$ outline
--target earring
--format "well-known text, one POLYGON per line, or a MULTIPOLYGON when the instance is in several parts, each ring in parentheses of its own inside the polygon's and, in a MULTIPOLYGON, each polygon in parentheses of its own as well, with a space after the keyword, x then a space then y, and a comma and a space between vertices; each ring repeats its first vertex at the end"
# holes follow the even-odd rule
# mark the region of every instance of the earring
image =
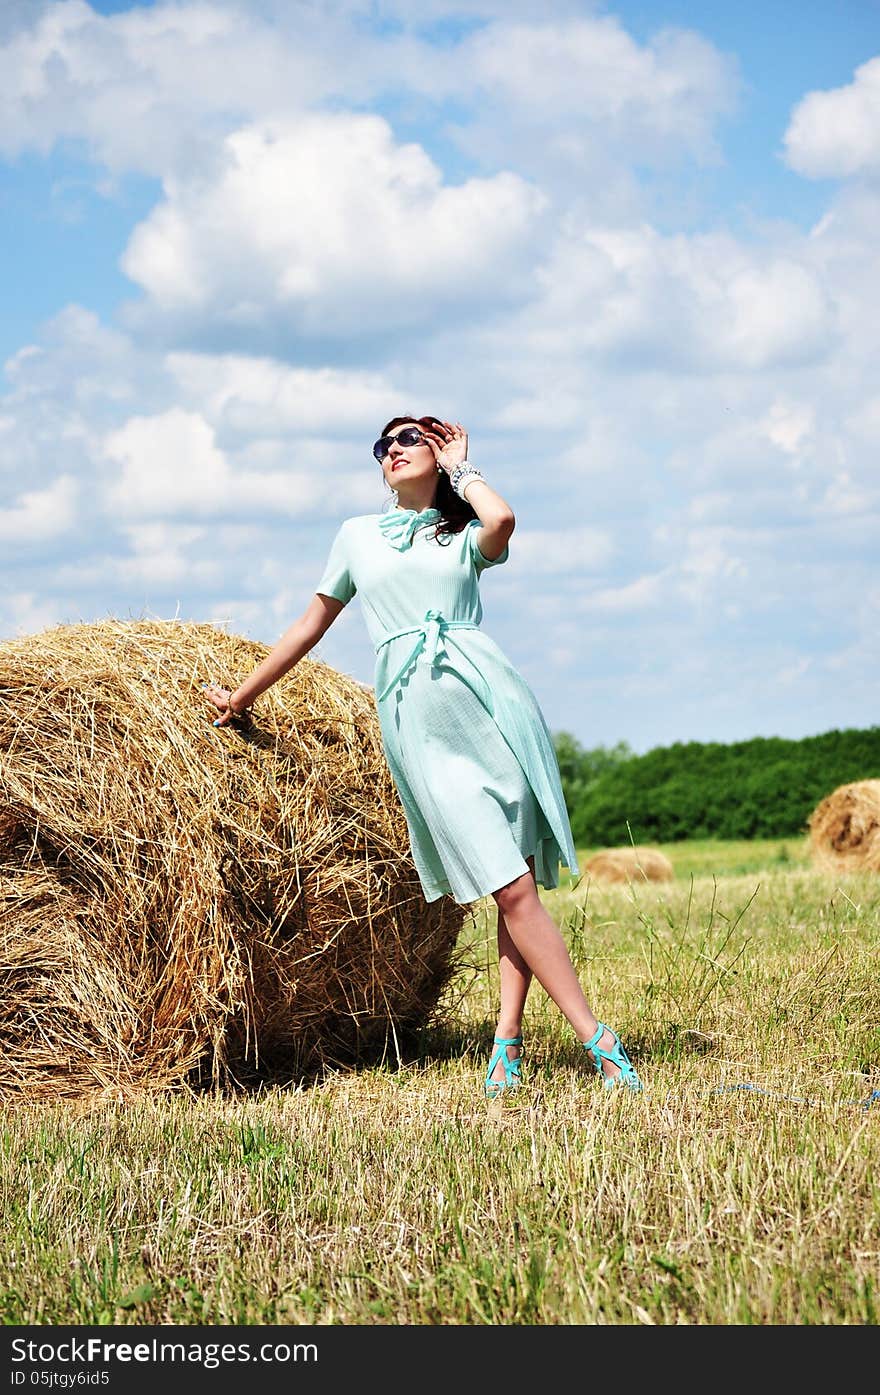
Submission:
POLYGON ((442 474, 443 472, 442 468, 438 463, 436 467, 438 474, 442 474))

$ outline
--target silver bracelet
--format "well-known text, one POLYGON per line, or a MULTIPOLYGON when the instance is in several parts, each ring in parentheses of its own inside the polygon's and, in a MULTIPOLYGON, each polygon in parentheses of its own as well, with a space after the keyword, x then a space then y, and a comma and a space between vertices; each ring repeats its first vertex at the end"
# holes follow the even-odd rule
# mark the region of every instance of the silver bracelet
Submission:
POLYGON ((461 499, 465 499, 465 488, 476 479, 485 480, 484 473, 464 460, 450 475, 451 486, 461 499))
POLYGON ((230 698, 227 702, 227 710, 232 721, 240 723, 243 727, 248 727, 252 724, 253 720, 251 708, 236 709, 232 706, 230 694, 230 698))

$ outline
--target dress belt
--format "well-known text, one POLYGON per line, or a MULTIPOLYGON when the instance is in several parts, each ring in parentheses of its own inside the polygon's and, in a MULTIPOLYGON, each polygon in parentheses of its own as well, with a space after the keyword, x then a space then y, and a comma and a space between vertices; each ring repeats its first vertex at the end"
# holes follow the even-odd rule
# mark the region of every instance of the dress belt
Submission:
POLYGON ((401 681, 407 672, 422 656, 430 668, 434 667, 445 650, 444 639, 447 631, 454 629, 480 629, 474 622, 447 620, 439 611, 431 609, 427 611, 421 624, 404 629, 384 637, 376 647, 376 653, 394 640, 407 635, 417 636, 412 649, 394 676, 378 696, 377 701, 382 701, 401 681))

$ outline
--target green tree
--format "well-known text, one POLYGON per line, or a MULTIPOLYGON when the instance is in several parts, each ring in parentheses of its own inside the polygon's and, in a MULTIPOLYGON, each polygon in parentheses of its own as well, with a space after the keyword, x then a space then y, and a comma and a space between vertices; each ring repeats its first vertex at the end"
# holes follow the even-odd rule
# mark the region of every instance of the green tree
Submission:
POLYGON ((586 751, 569 732, 554 737, 575 841, 581 846, 617 846, 629 841, 630 831, 635 842, 669 841, 702 836, 732 838, 800 836, 816 804, 842 784, 880 776, 880 727, 835 731, 797 740, 758 738, 736 743, 677 743, 636 756, 626 742, 586 751))

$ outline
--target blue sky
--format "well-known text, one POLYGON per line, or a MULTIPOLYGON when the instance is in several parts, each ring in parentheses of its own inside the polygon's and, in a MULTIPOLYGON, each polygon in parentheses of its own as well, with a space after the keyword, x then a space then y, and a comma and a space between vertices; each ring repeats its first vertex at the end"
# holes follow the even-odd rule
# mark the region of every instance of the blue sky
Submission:
MULTIPOLYGON (((468 425, 472 456, 513 504, 518 520, 509 563, 483 578, 484 623, 532 684, 553 730, 570 730, 587 746, 626 740, 638 751, 675 741, 799 735, 877 723, 880 483, 879 301, 880 0, 586 4, 498 0, 329 0, 321 5, 241 0, 141 4, 8 0, 0 17, 0 245, 4 269, 0 353, 0 637, 31 633, 51 624, 145 615, 210 621, 270 645, 306 605, 340 520, 386 505, 369 447, 384 419, 401 411, 438 412, 468 425)), ((373 665, 355 600, 325 638, 317 656, 367 682, 373 665)))

